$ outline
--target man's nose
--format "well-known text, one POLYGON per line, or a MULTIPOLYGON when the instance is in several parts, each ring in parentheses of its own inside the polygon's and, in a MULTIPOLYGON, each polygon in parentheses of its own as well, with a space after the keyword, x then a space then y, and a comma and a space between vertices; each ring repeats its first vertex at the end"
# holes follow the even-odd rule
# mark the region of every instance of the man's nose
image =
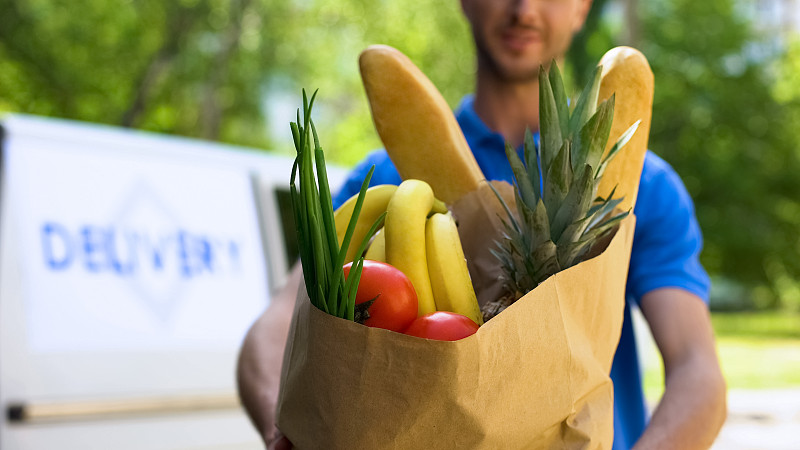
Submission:
POLYGON ((513 22, 522 25, 534 25, 538 19, 539 11, 541 0, 512 0, 512 14, 513 22))

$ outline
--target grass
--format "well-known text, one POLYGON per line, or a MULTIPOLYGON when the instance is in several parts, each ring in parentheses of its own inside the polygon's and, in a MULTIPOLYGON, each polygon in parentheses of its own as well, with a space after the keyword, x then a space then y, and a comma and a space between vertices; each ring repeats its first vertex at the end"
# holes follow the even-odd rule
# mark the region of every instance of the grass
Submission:
MULTIPOLYGON (((712 321, 717 337, 718 352, 723 372, 726 378, 729 389, 765 389, 800 388, 800 319, 800 315, 792 315, 775 312, 764 313, 712 313, 712 321)), ((656 401, 663 394, 663 366, 653 343, 647 342, 643 357, 645 394, 648 401, 656 401)))
POLYGON ((751 338, 756 340, 771 339, 800 339, 800 314, 791 314, 776 312, 759 312, 755 313, 712 313, 712 321, 716 334, 720 338, 751 338))

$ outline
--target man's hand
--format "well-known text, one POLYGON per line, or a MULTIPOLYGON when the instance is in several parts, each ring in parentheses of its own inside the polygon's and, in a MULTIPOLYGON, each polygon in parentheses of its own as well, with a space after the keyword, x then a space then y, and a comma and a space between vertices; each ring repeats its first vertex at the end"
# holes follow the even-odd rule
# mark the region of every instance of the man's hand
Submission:
POLYGON ((701 299, 690 293, 680 289, 666 288, 653 291, 643 296, 640 302, 642 312, 649 324, 656 343, 663 357, 665 372, 665 389, 664 394, 652 417, 649 425, 635 446, 635 450, 654 449, 681 449, 710 448, 726 418, 726 386, 719 364, 708 309, 701 299))
POLYGON ((298 264, 293 270, 286 285, 273 299, 266 311, 255 322, 245 337, 239 356, 237 371, 237 382, 240 398, 248 415, 269 449, 283 450, 291 448, 289 441, 277 432, 275 425, 275 411, 279 387, 282 362, 295 300, 299 289, 302 272, 298 264))
POLYGON ((275 436, 271 442, 267 446, 267 450, 291 450, 293 447, 292 443, 284 436, 278 431, 275 436))

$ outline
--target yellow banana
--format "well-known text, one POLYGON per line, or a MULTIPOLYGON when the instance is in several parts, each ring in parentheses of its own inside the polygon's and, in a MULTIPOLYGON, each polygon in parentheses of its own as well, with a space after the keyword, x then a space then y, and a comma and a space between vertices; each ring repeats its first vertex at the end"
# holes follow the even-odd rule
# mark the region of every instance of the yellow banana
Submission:
POLYGON ((445 214, 449 212, 449 211, 445 203, 437 198, 434 198, 433 206, 429 215, 432 213, 440 213, 445 214))
POLYGON ((436 306, 438 311, 450 311, 464 315, 475 321, 479 325, 483 324, 483 319, 472 284, 463 251, 456 224, 451 214, 436 214, 432 215, 426 222, 426 246, 429 275, 436 306))
MULTIPOLYGON (((371 187, 367 190, 360 214, 346 254, 345 263, 353 261, 355 259, 358 248, 373 224, 382 213, 386 211, 390 200, 397 189, 396 185, 379 185, 371 187)), ((351 217, 354 211, 358 195, 356 194, 348 200, 339 208, 334 212, 335 223, 339 244, 341 246, 351 217)))
POLYGON ((382 228, 376 232, 376 233, 371 244, 365 254, 365 259, 371 260, 375 261, 386 262, 385 247, 385 233, 382 228))
POLYGON ((410 279, 418 297, 418 314, 422 315, 436 311, 428 270, 425 243, 425 229, 427 217, 434 205, 434 197, 432 189, 426 182, 412 179, 402 182, 392 197, 389 203, 384 227, 386 262, 400 270, 410 279))

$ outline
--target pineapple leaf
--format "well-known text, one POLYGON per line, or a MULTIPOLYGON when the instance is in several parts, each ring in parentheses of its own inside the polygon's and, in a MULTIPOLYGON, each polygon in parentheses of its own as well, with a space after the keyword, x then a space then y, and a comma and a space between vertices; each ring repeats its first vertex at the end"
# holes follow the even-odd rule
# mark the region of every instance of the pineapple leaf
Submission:
MULTIPOLYGON (((559 271, 560 267, 557 257, 557 246, 552 241, 548 240, 534 250, 532 256, 533 256, 532 260, 539 262, 539 267, 537 276, 540 280, 559 271)), ((531 288, 531 289, 537 285, 535 283, 531 288)))
MULTIPOLYGON (((503 267, 512 267, 511 260, 505 252, 494 249, 489 249, 489 252, 496 258, 497 258, 500 263, 503 267)), ((500 248, 502 249, 501 243, 497 243, 500 248)))
POLYGON ((590 217, 586 217, 582 219, 569 224, 562 234, 560 238, 556 243, 559 247, 562 247, 578 241, 584 232, 587 226, 590 221, 590 217))
POLYGON ((526 169, 514 148, 510 144, 506 143, 505 149, 506 155, 512 169, 516 182, 514 185, 516 190, 518 189, 523 200, 529 207, 536 204, 538 197, 537 192, 531 182, 526 169))
POLYGON ((596 111, 597 100, 599 93, 600 78, 602 70, 602 66, 598 66, 594 72, 591 83, 587 85, 581 93, 575 108, 572 112, 569 123, 569 128, 573 134, 576 134, 580 129, 596 111))
POLYGON ((614 216, 595 226, 586 230, 583 235, 581 240, 589 239, 595 241, 600 238, 603 233, 616 225, 629 215, 630 210, 624 212, 614 216))
POLYGON ((498 217, 504 227, 506 231, 502 233, 502 237, 505 239, 509 239, 511 238, 509 234, 507 233, 513 232, 515 232, 514 231, 511 225, 503 218, 498 214, 498 217))
POLYGON ((619 205, 623 199, 622 197, 614 199, 609 195, 609 199, 605 200, 599 209, 595 212, 590 221, 587 227, 587 230, 594 228, 619 205))
POLYGON ((526 128, 524 136, 523 154, 530 182, 538 196, 541 196, 542 188, 542 184, 539 158, 540 154, 538 149, 535 144, 533 136, 529 128, 526 128))
POLYGON ((573 173, 570 162, 570 152, 571 142, 568 140, 564 140, 563 144, 552 164, 548 170, 543 196, 544 202, 548 212, 548 218, 552 222, 560 204, 562 203, 567 193, 573 177, 573 173))
POLYGON ((540 199, 536 207, 532 212, 532 220, 530 223, 528 228, 531 232, 532 240, 531 247, 534 248, 538 246, 541 242, 552 240, 551 235, 551 229, 548 214, 543 201, 540 199))
POLYGON ((574 179, 568 193, 559 209, 551 226, 551 237, 556 242, 560 242, 560 238, 565 229, 572 223, 580 219, 582 214, 587 210, 592 200, 594 188, 593 169, 587 163, 583 169, 580 176, 574 179))
POLYGON ((607 229, 614 226, 619 222, 630 214, 631 209, 627 210, 628 211, 621 212, 610 218, 593 227, 593 229, 607 229))
POLYGON ((506 228, 506 232, 501 233, 504 240, 518 240, 518 241, 522 239, 522 235, 521 233, 510 228, 507 222, 501 218, 501 221, 506 228))
POLYGON ((496 189, 491 183, 487 183, 501 204, 509 219, 513 227, 516 232, 520 232, 521 229, 519 224, 513 215, 509 207, 505 201, 496 189))
POLYGON ((600 164, 610 132, 613 118, 614 104, 614 94, 610 99, 602 103, 599 107, 597 111, 581 129, 576 139, 573 157, 582 163, 589 164, 592 168, 596 169, 600 164))
POLYGON ((608 164, 622 147, 625 146, 632 137, 640 124, 642 120, 638 120, 623 133, 608 153, 603 159, 597 170, 595 177, 597 179, 602 177, 608 164))
MULTIPOLYGON (((599 196, 594 200, 594 204, 588 211, 586 216, 591 217, 595 215, 599 210, 605 207, 608 202, 612 199, 615 193, 617 186, 615 186, 609 196, 605 199, 599 196)), ((610 212, 611 209, 608 209, 605 213, 610 212)))
POLYGON ((543 242, 551 240, 549 216, 543 202, 540 198, 535 208, 531 209, 527 207, 518 208, 522 222, 524 231, 520 233, 521 239, 529 238, 529 245, 525 248, 532 249, 537 247, 543 242))
POLYGON ((555 101, 556 106, 558 113, 559 122, 561 129, 561 133, 562 137, 567 137, 569 133, 569 112, 568 99, 561 75, 555 60, 552 61, 550 68, 549 75, 550 83, 555 101))
POLYGON ((570 267, 576 264, 582 259, 595 243, 599 240, 609 231, 626 217, 630 211, 619 214, 592 228, 587 228, 581 237, 579 241, 563 245, 559 245, 559 252, 558 257, 559 263, 566 267, 570 267))
POLYGON ((560 264, 566 267, 569 267, 573 265, 584 255, 588 252, 593 242, 591 239, 583 239, 583 240, 564 245, 559 246, 557 258, 560 264))
POLYGON ((512 259, 518 257, 523 256, 527 254, 524 243, 520 242, 516 239, 508 239, 507 241, 508 243, 509 255, 512 259))
POLYGON ((556 156, 556 151, 562 147, 562 137, 561 126, 559 123, 559 114, 554 95, 547 72, 540 66, 539 77, 539 107, 540 139, 542 163, 544 168, 543 172, 549 173, 551 163, 556 156))
POLYGON ((595 200, 595 204, 592 205, 587 212, 586 217, 589 218, 593 217, 605 204, 605 200, 599 197, 595 200))
POLYGON ((513 267, 516 268, 512 277, 519 284, 523 284, 525 283, 524 279, 535 273, 533 262, 527 253, 525 254, 513 254, 511 255, 513 267))

